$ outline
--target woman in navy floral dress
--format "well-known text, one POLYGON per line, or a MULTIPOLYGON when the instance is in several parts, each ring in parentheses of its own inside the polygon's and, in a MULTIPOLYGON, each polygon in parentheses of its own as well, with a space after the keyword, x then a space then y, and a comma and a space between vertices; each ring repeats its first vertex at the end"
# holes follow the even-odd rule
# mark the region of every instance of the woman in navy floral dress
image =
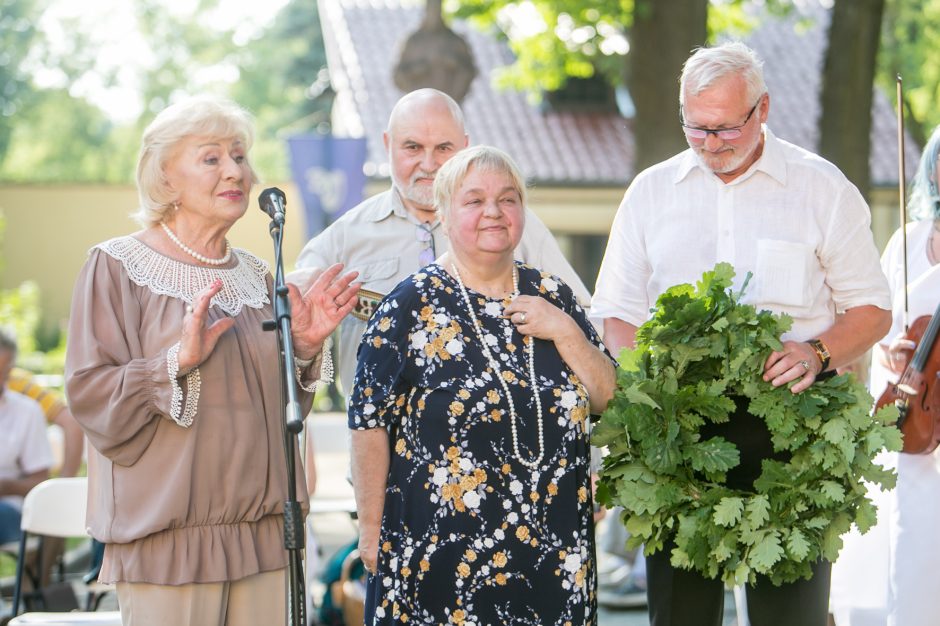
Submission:
POLYGON ((349 412, 349 425, 353 432, 353 475, 360 521, 360 552, 369 575, 365 624, 458 624, 575 625, 596 623, 592 502, 589 461, 588 416, 605 408, 615 383, 615 366, 569 288, 558 279, 512 260, 523 227, 524 183, 510 157, 491 147, 472 147, 457 154, 439 170, 433 191, 452 250, 404 281, 379 305, 363 338, 349 412))

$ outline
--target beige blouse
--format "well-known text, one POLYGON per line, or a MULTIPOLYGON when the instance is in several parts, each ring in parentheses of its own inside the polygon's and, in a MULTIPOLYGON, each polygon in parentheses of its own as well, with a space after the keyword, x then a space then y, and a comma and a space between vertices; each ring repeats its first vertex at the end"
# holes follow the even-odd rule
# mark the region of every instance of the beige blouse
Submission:
MULTIPOLYGON (((120 237, 95 246, 79 276, 73 294, 66 364, 66 389, 71 409, 90 440, 88 522, 90 534, 107 545, 100 580, 107 582, 140 582, 172 584, 234 580, 286 566, 281 514, 287 491, 276 333, 262 331, 262 321, 272 318, 271 277, 263 260, 235 249, 236 264, 228 269, 205 268, 166 258, 132 237, 120 237), (234 316, 236 324, 222 336, 209 358, 184 378, 176 378, 176 351, 185 309, 199 291, 219 277, 224 285, 209 309, 209 323, 224 316, 234 316)), ((298 471, 296 497, 306 506, 306 490, 302 471, 298 471)), ((311 389, 310 372, 320 373, 319 360, 304 371, 302 385, 311 389)), ((300 389, 303 414, 311 407, 312 394, 300 389)))

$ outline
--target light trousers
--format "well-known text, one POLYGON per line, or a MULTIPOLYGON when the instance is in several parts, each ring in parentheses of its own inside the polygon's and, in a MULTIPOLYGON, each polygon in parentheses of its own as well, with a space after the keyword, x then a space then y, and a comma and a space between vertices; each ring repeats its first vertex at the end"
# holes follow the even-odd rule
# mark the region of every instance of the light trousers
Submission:
POLYGON ((180 585, 160 585, 144 583, 120 583, 116 585, 123 626, 252 626, 286 624, 286 568, 274 571, 261 573, 236 581, 217 583, 196 583, 180 585))

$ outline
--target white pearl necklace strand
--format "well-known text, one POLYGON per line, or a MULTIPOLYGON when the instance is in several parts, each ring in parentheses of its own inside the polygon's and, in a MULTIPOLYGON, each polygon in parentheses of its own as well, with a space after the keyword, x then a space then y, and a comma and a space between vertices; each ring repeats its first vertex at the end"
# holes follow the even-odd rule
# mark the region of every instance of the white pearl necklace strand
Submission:
POLYGON ((181 249, 195 259, 205 264, 216 266, 220 266, 226 264, 231 260, 232 252, 231 246, 226 238, 226 251, 222 258, 213 259, 200 254, 183 243, 168 226, 165 222, 161 222, 160 224, 164 231, 170 239, 173 242, 181 249))
MULTIPOLYGON (((531 388, 533 392, 537 411, 537 420, 539 451, 538 457, 533 460, 528 460, 522 457, 519 448, 517 424, 517 415, 509 388, 496 361, 490 351, 482 334, 482 325, 478 320, 467 291, 463 283, 456 264, 452 263, 451 267, 459 286, 473 324, 476 335, 489 365, 493 371, 503 389, 510 408, 511 431, 514 455, 521 464, 531 470, 538 470, 544 457, 544 442, 542 409, 534 366, 534 337, 529 336, 528 357, 528 368, 531 388)), ((517 269, 513 266, 513 298, 519 294, 517 269)))

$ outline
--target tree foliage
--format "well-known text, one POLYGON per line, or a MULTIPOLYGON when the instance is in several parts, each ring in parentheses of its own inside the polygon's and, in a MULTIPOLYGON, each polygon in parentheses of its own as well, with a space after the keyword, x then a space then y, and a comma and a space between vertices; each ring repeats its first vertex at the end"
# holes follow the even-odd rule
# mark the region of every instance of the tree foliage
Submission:
POLYGON ((182 13, 170 11, 162 0, 130 0, 140 43, 152 52, 152 59, 143 66, 130 58, 126 64, 108 65, 98 62, 101 53, 81 17, 71 18, 54 37, 37 28, 42 12, 54 0, 0 0, 0 147, 0 180, 14 182, 67 182, 72 181, 131 182, 142 129, 156 113, 181 95, 207 92, 228 95, 253 112, 257 120, 256 145, 252 155, 256 168, 267 178, 287 177, 286 152, 283 141, 285 131, 309 131, 328 120, 329 98, 314 98, 323 88, 311 89, 326 64, 315 1, 293 0, 281 10, 270 27, 251 36, 244 35, 245 23, 221 29, 216 24, 221 0, 201 0, 182 13), (109 87, 119 80, 118 72, 137 71, 144 111, 132 122, 116 122, 74 88, 93 76, 96 82, 109 87), (54 72, 59 81, 53 87, 37 85, 29 75, 38 68, 54 72))
POLYGON ((12 182, 125 182, 133 176, 139 133, 129 128, 116 125, 98 108, 81 99, 72 97, 63 89, 36 90, 31 96, 32 106, 18 115, 10 145, 1 172, 3 179, 12 182))
MULTIPOLYGON (((43 333, 41 325, 40 291, 38 285, 32 281, 25 281, 18 286, 8 289, 0 289, 0 326, 11 331, 16 338, 18 349, 18 364, 38 372, 61 372, 64 361, 64 336, 57 331, 50 333, 43 333)), ((0 250, 6 229, 6 220, 0 211, 0 250)))
MULTIPOLYGON (((139 71, 146 111, 131 123, 117 123, 76 94, 74 87, 95 72, 104 86, 115 84, 131 62, 103 72, 91 29, 78 22, 67 24, 53 42, 39 27, 44 10, 58 0, 0 0, 0 181, 131 181, 140 131, 156 112, 180 94, 210 91, 229 94, 256 114, 259 133, 253 159, 266 177, 287 176, 283 136, 290 132, 322 129, 327 122, 330 98, 316 4, 310 0, 292 0, 282 9, 270 27, 247 40, 238 37, 235 28, 220 31, 211 19, 221 0, 199 0, 183 16, 169 11, 161 0, 128 0, 135 12, 140 39, 154 52, 154 61, 139 71), (34 78, 36 68, 53 69, 62 80, 53 87, 38 85, 34 78)), ((507 38, 517 60, 493 77, 498 86, 525 90, 534 100, 563 87, 568 79, 600 74, 613 86, 629 85, 637 108, 639 157, 650 160, 684 146, 675 122, 677 63, 665 50, 674 48, 686 56, 693 40, 712 41, 719 34, 742 35, 756 24, 747 7, 758 0, 597 0, 589 3, 582 0, 448 0, 447 11, 507 38), (648 43, 631 31, 639 19, 645 33, 664 32, 670 39, 653 36, 648 43), (643 130, 659 140, 646 151, 643 130), (707 19, 690 9, 707 5, 707 19), (707 30, 701 35, 701 19, 706 19, 707 30), (644 98, 657 104, 649 110, 644 98)), ((940 61, 933 53, 940 41, 940 0, 886 0, 876 82, 893 93, 894 77, 899 72, 905 77, 908 126, 918 139, 940 122, 940 61)), ((774 13, 787 13, 795 0, 760 0, 759 5, 774 13)))
MULTIPOLYGON (((613 86, 627 86, 636 110, 634 129, 638 170, 686 148, 686 144, 677 124, 679 115, 677 80, 683 63, 692 48, 708 43, 719 33, 743 33, 755 23, 744 10, 747 0, 600 0, 589 3, 578 0, 463 0, 447 6, 453 15, 469 19, 481 28, 492 29, 505 36, 517 60, 502 70, 493 78, 498 86, 525 90, 532 100, 540 100, 545 93, 563 88, 569 79, 590 77, 599 72, 613 86)), ((773 13, 787 13, 792 7, 791 0, 764 0, 761 5, 773 13)))
POLYGON ((332 98, 326 67, 326 57, 316 3, 309 0, 293 0, 279 13, 270 29, 249 45, 243 46, 235 52, 234 58, 240 70, 240 79, 233 87, 231 96, 256 114, 259 128, 258 142, 253 151, 253 158, 267 177, 288 177, 287 151, 284 145, 285 136, 297 133, 328 131, 332 98))
POLYGON ((22 66, 22 58, 34 39, 36 22, 40 7, 35 0, 0 0, 0 163, 2 161, 11 137, 15 121, 24 109, 28 107, 33 92, 28 74, 22 66))
MULTIPOLYGON (((614 85, 624 85, 630 73, 630 55, 633 49, 630 32, 636 20, 656 19, 667 25, 696 12, 698 1, 687 1, 658 13, 656 4, 667 5, 669 1, 657 3, 646 0, 598 0, 588 3, 581 0, 486 0, 450 0, 446 6, 450 15, 467 19, 478 27, 495 32, 506 38, 516 58, 513 64, 499 71, 494 78, 496 85, 526 90, 536 101, 546 92, 561 88, 569 78, 593 76, 596 72, 602 74, 614 85)), ((701 0, 708 10, 702 17, 706 31, 698 45, 713 41, 718 34, 744 34, 757 23, 744 9, 752 0, 701 0)), ((760 5, 772 14, 783 15, 792 10, 794 0, 761 0, 760 5)), ((675 84, 677 73, 665 78, 675 84)), ((635 63, 650 60, 645 57, 635 63)))
POLYGON ((479 27, 505 36, 516 58, 515 63, 500 70, 494 77, 496 85, 526 90, 534 101, 540 99, 544 91, 561 89, 569 78, 593 76, 596 71, 603 73, 613 84, 622 84, 624 79, 623 60, 626 30, 632 22, 633 0, 600 0, 590 3, 574 0, 538 0, 524 4, 513 0, 463 0, 449 3, 446 7, 452 15, 468 19, 479 27))
POLYGON ((940 123, 940 109, 937 105, 940 100, 940 57, 935 53, 940 45, 940 0, 887 0, 883 19, 882 42, 878 63, 877 84, 890 94, 894 95, 896 75, 900 73, 904 80, 904 88, 907 129, 912 132, 920 145, 924 145, 927 134, 940 123))

